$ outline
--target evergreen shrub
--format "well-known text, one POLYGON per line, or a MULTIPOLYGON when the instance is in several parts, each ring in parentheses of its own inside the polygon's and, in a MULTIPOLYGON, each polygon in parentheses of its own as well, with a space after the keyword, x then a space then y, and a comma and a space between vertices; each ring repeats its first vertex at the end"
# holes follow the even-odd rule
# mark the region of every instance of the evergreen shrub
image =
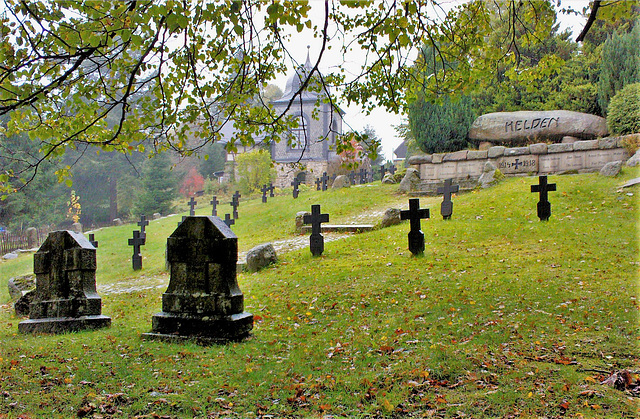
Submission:
POLYGON ((622 89, 611 99, 608 109, 607 123, 610 134, 615 135, 623 135, 627 134, 640 133, 640 83, 634 83, 626 86, 622 89))

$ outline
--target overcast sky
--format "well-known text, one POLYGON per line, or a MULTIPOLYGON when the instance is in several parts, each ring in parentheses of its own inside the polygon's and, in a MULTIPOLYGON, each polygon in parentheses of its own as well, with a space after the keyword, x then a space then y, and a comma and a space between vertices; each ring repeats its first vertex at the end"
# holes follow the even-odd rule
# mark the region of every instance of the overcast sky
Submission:
MULTIPOLYGON (((391 114, 382 109, 375 109, 369 116, 363 112, 361 107, 354 105, 348 106, 342 102, 341 107, 346 113, 344 117, 345 131, 351 129, 358 131, 363 130, 365 126, 369 125, 374 128, 378 136, 382 139, 383 153, 386 159, 391 160, 393 156, 393 150, 403 141, 398 138, 394 127, 406 121, 406 118, 401 115, 391 114)), ((355 51, 345 58, 336 48, 325 52, 320 67, 321 73, 327 73, 335 70, 341 66, 345 67, 347 72, 357 73, 365 55, 364 51, 355 51)), ((312 63, 316 60, 321 48, 321 40, 313 37, 309 31, 294 35, 288 46, 293 58, 303 64, 309 52, 312 63)), ((572 38, 576 37, 586 22, 586 18, 558 13, 561 31, 567 28, 572 29, 573 34, 572 38)), ((311 18, 314 25, 322 26, 324 18, 323 2, 319 0, 312 0, 311 18)), ((581 10, 589 4, 588 0, 576 0, 570 1, 566 0, 562 2, 562 7, 572 6, 576 10, 581 10)), ((275 82, 284 92, 287 78, 293 73, 293 64, 288 75, 279 77, 275 82)), ((445 7, 452 7, 461 2, 458 0, 439 2, 445 7)))

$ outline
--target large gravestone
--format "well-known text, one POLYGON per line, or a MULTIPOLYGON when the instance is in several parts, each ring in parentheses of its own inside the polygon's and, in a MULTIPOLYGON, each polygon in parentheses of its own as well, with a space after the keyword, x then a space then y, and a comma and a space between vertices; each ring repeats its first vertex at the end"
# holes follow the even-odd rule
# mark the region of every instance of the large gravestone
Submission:
POLYGON ((238 340, 248 336, 253 327, 253 315, 244 311, 243 295, 238 286, 236 275, 237 253, 237 237, 221 219, 211 216, 194 216, 186 219, 171 235, 167 240, 167 255, 171 268, 169 286, 162 298, 162 312, 155 314, 152 319, 152 332, 143 334, 143 338, 165 340, 192 340, 204 344, 238 340))
POLYGON ((560 110, 552 111, 536 111, 498 112, 482 115, 475 120, 470 129, 468 136, 470 140, 480 141, 522 143, 537 141, 561 141, 563 137, 568 136, 586 140, 605 137, 608 133, 605 119, 599 116, 577 112, 560 110))
POLYGON ((424 235, 421 230, 420 221, 422 219, 430 218, 430 213, 429 209, 420 209, 419 204, 419 198, 413 198, 409 200, 409 210, 405 210, 401 211, 400 216, 401 220, 410 219, 410 231, 408 234, 408 245, 409 249, 414 255, 418 255, 424 253, 425 246, 424 241, 424 235))
POLYGON ((19 323, 18 327, 19 333, 59 333, 87 329, 96 329, 110 326, 112 319, 101 314, 101 298, 97 295, 95 278, 96 266, 96 250, 82 234, 70 231, 57 231, 49 234, 46 240, 34 255, 34 272, 36 276, 36 288, 29 310, 29 319, 19 323))
POLYGON ((310 237, 310 250, 313 256, 321 256, 324 250, 324 238, 321 232, 321 223, 325 222, 329 222, 329 214, 321 214, 320 205, 312 205, 312 210, 311 214, 303 216, 304 224, 311 224, 312 228, 312 233, 310 237))

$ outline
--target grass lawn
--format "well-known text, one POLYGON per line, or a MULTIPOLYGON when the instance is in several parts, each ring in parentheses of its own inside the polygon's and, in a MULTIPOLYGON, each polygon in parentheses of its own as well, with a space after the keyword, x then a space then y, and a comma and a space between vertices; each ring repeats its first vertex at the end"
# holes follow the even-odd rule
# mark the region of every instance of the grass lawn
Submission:
MULTIPOLYGON (((536 177, 509 178, 494 188, 455 196, 452 220, 444 221, 439 215, 439 198, 421 198, 421 207, 430 207, 432 219, 421 221, 426 243, 425 256, 413 257, 407 249, 408 223, 327 243, 322 258, 312 258, 308 248, 281 254, 279 264, 255 274, 240 274, 238 280, 245 297, 245 309, 255 315, 254 335, 245 342, 208 347, 141 341, 140 334, 151 330, 151 315, 161 310, 162 287, 103 294, 103 313, 113 318, 111 329, 52 336, 19 335, 5 284, 8 277, 32 271, 31 255, 0 263, 0 382, 0 417, 9 417, 345 417, 636 417, 640 403, 629 393, 599 384, 612 373, 625 368, 638 373, 638 203, 639 187, 619 191, 619 185, 640 174, 640 170, 627 168, 618 178, 604 178, 594 174, 549 177, 559 190, 550 193, 551 220, 541 223, 536 216, 537 195, 528 192, 536 177)), ((294 201, 290 196, 242 201, 234 231, 244 252, 258 243, 293 237, 295 214, 318 202, 334 224, 392 206, 408 208, 407 198, 395 194, 396 186, 378 185, 325 192, 307 191, 294 201)), ((104 229, 95 233, 99 243, 97 280, 100 287, 121 283, 167 283, 163 249, 180 216, 153 221, 148 227, 142 272, 131 270, 131 225, 104 229)))

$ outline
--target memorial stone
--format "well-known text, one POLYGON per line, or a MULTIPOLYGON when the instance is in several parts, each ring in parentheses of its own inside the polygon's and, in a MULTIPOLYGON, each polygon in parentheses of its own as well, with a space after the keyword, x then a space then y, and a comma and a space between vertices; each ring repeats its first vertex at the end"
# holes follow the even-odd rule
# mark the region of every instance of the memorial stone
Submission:
POLYGON ((161 218, 161 214, 159 213, 154 213, 153 215, 153 219, 156 220, 161 218))
POLYGON ((441 205, 441 214, 445 220, 451 219, 453 204, 451 200, 451 194, 459 192, 459 185, 452 185, 452 179, 446 179, 443 187, 437 189, 437 194, 443 194, 443 201, 441 205))
POLYGON ((253 327, 253 315, 244 311, 244 297, 237 283, 237 237, 224 222, 217 217, 209 216, 187 217, 187 219, 167 238, 167 255, 171 268, 169 285, 162 297, 162 312, 155 314, 152 319, 152 332, 143 334, 143 338, 167 341, 177 341, 190 340, 200 344, 209 344, 240 340, 248 336, 253 327))
POLYGON ((346 187, 350 187, 350 183, 348 177, 344 175, 338 175, 334 180, 332 186, 333 189, 337 189, 346 187))
POLYGON ((537 215, 541 221, 548 221, 550 217, 551 213, 551 206, 548 200, 548 191, 556 191, 556 184, 547 184, 547 176, 539 176, 539 185, 531 185, 531 192, 533 193, 537 192, 538 194, 539 192, 540 200, 537 205, 537 215))
POLYGON ((122 220, 119 218, 114 218, 112 222, 114 226, 122 226, 124 224, 122 220))
POLYGON ((410 231, 408 234, 408 241, 409 249, 412 254, 416 255, 424 253, 425 246, 424 241, 424 233, 421 231, 420 220, 429 218, 430 214, 428 209, 419 209, 419 198, 413 198, 409 200, 409 210, 401 211, 400 215, 402 220, 410 219, 410 231))
POLYGON ((321 214, 320 205, 312 205, 312 210, 310 215, 304 215, 304 224, 311 224, 312 228, 312 233, 310 237, 310 250, 313 256, 321 256, 324 250, 324 238, 321 232, 321 223, 325 222, 329 222, 329 214, 321 214))
POLYGON ((128 240, 128 245, 133 246, 132 264, 133 270, 138 270, 142 269, 142 257, 140 251, 140 247, 146 243, 146 237, 142 236, 140 231, 136 230, 133 233, 133 238, 128 240))
POLYGON ((97 295, 95 278, 96 266, 96 250, 82 234, 71 231, 56 231, 49 234, 46 240, 34 255, 34 273, 36 277, 36 289, 31 302, 29 312, 29 319, 19 323, 18 327, 19 333, 61 333, 71 331, 109 327, 111 322, 110 318, 101 314, 101 298, 97 295))

